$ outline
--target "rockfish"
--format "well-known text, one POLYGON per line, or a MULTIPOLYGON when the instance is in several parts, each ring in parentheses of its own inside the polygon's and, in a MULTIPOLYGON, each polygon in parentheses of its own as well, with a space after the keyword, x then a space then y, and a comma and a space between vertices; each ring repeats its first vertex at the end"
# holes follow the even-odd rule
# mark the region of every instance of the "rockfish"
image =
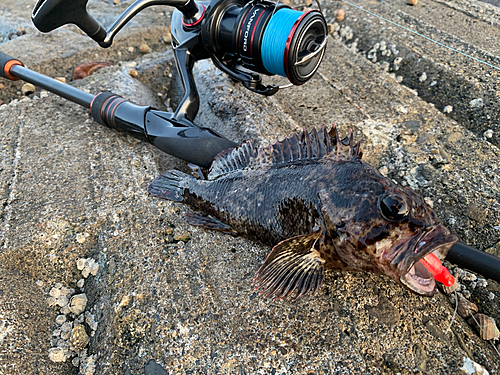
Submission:
POLYGON ((323 281, 325 268, 372 272, 389 276, 418 294, 430 296, 436 291, 436 281, 420 260, 432 253, 443 260, 449 249, 458 241, 458 237, 445 228, 431 207, 413 190, 400 186, 363 161, 359 142, 354 144, 352 131, 341 141, 335 127, 328 132, 324 126, 320 130, 304 131, 266 147, 256 148, 250 139, 237 148, 221 152, 215 158, 205 180, 174 170, 168 171, 154 180, 147 189, 154 196, 189 204, 204 213, 187 214, 187 219, 191 224, 249 238, 274 246, 253 280, 264 295, 279 298, 290 296, 296 298, 316 291, 323 281))

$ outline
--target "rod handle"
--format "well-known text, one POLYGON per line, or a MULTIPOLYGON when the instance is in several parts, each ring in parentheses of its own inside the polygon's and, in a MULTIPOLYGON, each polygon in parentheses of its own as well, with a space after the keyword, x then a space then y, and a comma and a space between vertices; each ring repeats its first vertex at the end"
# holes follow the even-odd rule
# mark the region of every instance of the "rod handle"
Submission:
POLYGON ((14 81, 18 80, 18 78, 14 77, 10 72, 11 67, 15 65, 25 66, 20 61, 0 51, 0 76, 7 79, 14 81))

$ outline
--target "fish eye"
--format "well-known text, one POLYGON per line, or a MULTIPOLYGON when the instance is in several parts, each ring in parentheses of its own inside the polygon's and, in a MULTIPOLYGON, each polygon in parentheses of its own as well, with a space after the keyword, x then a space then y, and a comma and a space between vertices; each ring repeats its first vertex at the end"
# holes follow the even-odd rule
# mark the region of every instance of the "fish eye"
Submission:
POLYGON ((387 195, 380 196, 378 206, 380 213, 386 220, 393 221, 399 221, 403 219, 409 212, 409 207, 406 201, 402 196, 395 194, 387 195))

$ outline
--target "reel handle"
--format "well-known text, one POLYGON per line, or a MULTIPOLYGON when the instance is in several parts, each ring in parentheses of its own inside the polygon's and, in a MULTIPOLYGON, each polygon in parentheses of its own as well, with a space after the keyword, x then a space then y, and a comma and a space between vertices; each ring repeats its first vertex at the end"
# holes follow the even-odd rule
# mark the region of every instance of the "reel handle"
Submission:
POLYGON ((49 32, 66 24, 74 24, 77 26, 102 47, 106 48, 111 46, 114 36, 136 15, 145 8, 156 5, 161 5, 174 6, 184 15, 184 19, 191 23, 197 21, 203 15, 203 9, 196 4, 195 0, 137 0, 125 10, 122 14, 113 24, 108 31, 86 11, 88 0, 39 0, 32 11, 32 20, 37 29, 43 32, 49 32))
POLYGON ((35 26, 42 32, 49 32, 66 24, 75 24, 90 37, 97 42, 102 41, 106 36, 106 30, 87 12, 86 7, 88 0, 39 0, 35 6, 32 13, 32 20, 35 26))

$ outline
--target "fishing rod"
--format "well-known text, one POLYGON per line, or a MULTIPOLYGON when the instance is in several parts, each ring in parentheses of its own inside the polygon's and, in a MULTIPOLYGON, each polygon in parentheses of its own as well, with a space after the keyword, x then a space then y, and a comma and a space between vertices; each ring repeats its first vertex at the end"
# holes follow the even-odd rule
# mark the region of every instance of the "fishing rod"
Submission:
MULTIPOLYGON (((218 68, 253 92, 267 96, 275 94, 281 87, 274 85, 263 86, 260 74, 285 76, 291 84, 300 85, 308 81, 317 70, 324 55, 327 39, 327 29, 326 22, 321 12, 314 10, 306 12, 295 11, 285 5, 258 0, 215 0, 197 3, 193 0, 138 0, 128 7, 107 31, 86 10, 87 0, 39 0, 33 11, 32 19, 36 27, 43 32, 49 32, 68 23, 73 23, 104 48, 111 46, 114 37, 124 25, 143 9, 153 5, 168 5, 177 7, 172 16, 172 42, 176 64, 186 93, 175 112, 160 111, 148 106, 138 106, 111 92, 104 92, 94 95, 26 68, 19 60, 0 52, 0 76, 10 80, 21 79, 89 109, 92 118, 98 123, 130 134, 140 139, 148 141, 164 152, 204 168, 209 168, 215 156, 221 151, 238 146, 209 128, 201 127, 193 123, 199 109, 199 98, 192 70, 195 61, 210 58, 218 68)), ((447 260, 461 267, 469 269, 500 283, 500 258, 458 242, 448 251, 447 260)))

